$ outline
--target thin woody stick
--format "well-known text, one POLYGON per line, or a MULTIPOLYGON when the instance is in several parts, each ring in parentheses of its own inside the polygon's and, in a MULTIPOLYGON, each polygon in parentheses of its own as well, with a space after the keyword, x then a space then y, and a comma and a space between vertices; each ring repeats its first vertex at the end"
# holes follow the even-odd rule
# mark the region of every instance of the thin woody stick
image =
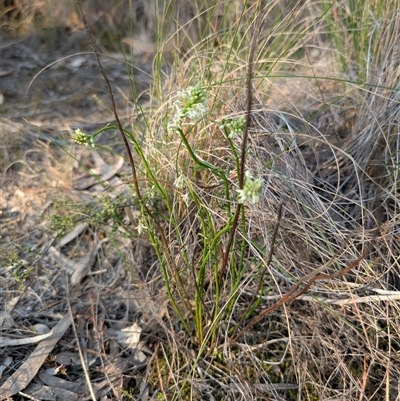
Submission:
MULTIPOLYGON (((229 341, 228 345, 230 346, 234 345, 243 334, 253 326, 262 320, 266 316, 284 304, 288 303, 307 292, 314 282, 324 280, 332 280, 343 276, 355 268, 366 256, 370 252, 371 243, 358 258, 352 262, 342 270, 333 274, 317 274, 314 272, 303 277, 293 286, 291 290, 280 299, 268 308, 264 310, 257 316, 250 320, 246 326, 233 338, 229 341), (304 288, 298 291, 301 284, 304 282, 311 277, 310 281, 306 284, 304 288)), ((330 261, 318 269, 317 273, 325 268, 332 262, 330 261)))

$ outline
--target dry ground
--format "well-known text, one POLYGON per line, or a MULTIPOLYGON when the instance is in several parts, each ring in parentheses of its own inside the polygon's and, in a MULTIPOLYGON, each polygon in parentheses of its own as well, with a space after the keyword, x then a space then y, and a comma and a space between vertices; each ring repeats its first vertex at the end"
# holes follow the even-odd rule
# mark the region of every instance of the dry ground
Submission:
MULTIPOLYGON (((128 343, 133 333, 122 331, 138 312, 149 315, 157 301, 146 289, 140 290, 131 273, 146 274, 154 261, 147 242, 123 237, 121 233, 95 232, 85 224, 75 223, 97 209, 106 189, 91 174, 95 173, 122 192, 128 187, 120 180, 126 170, 122 158, 105 152, 92 152, 75 146, 71 138, 75 128, 92 132, 112 121, 109 98, 83 31, 60 27, 35 34, 4 38, 1 42, 1 73, 0 90, 3 96, 0 137, 1 193, 1 240, 1 309, 0 324, 3 335, 0 354, 1 374, 1 395, 14 394, 13 399, 55 399, 70 400, 90 397, 82 366, 86 366, 94 380, 92 392, 98 398, 106 399, 108 394, 121 398, 119 387, 141 387, 145 396, 147 382, 142 380, 150 356, 149 341, 128 343), (75 333, 71 329, 71 319, 80 320, 80 326, 75 333), (50 331, 59 333, 50 340, 43 340, 43 334, 50 331), (74 224, 62 218, 73 210, 74 224), (90 272, 90 283, 83 284, 82 279, 90 272), (68 278, 74 274, 75 279, 67 285, 68 278), (83 359, 79 358, 78 347, 83 351, 83 359), (124 344, 122 353, 118 340, 124 344), (118 336, 128 337, 120 340, 118 336)), ((132 120, 132 108, 129 104, 133 79, 127 71, 123 54, 108 52, 109 56, 102 59, 103 65, 116 93, 116 102, 121 119, 127 124, 132 120)), ((150 81, 149 64, 136 63, 134 69, 136 88, 140 93, 147 89, 150 81)), ((121 147, 116 138, 108 138, 105 143, 117 150, 121 147)), ((152 324, 144 317, 141 326, 152 324)), ((155 314, 162 313, 158 303, 155 314)))

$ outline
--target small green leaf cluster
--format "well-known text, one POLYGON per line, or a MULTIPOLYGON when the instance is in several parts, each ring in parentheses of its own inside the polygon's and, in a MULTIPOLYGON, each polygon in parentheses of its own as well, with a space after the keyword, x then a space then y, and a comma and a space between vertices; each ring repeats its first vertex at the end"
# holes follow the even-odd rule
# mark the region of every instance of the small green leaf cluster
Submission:
POLYGON ((23 264, 20 260, 14 267, 12 271, 11 272, 10 277, 18 284, 23 287, 23 284, 25 280, 29 277, 33 270, 33 267, 25 266, 23 264))
POLYGON ((53 214, 50 215, 50 221, 51 229, 58 232, 58 236, 62 236, 73 229, 75 227, 76 223, 75 219, 74 218, 71 214, 67 213, 61 215, 53 214))
POLYGON ((0 251, 0 258, 5 261, 6 264, 12 265, 16 265, 21 264, 19 253, 20 246, 17 244, 13 244, 10 248, 6 249, 0 251))
POLYGON ((64 198, 60 198, 55 192, 54 194, 55 199, 53 205, 53 209, 50 215, 50 227, 52 230, 57 232, 57 236, 60 237, 64 235, 73 230, 79 220, 86 217, 90 214, 91 206, 87 204, 82 204, 82 203, 73 201, 69 199, 64 198))
POLYGON ((126 200, 124 196, 120 195, 114 198, 108 195, 102 195, 101 200, 101 206, 100 210, 95 213, 91 218, 91 222, 99 224, 100 223, 105 224, 112 223, 113 232, 121 226, 125 225, 124 219, 123 208, 126 204, 126 200))

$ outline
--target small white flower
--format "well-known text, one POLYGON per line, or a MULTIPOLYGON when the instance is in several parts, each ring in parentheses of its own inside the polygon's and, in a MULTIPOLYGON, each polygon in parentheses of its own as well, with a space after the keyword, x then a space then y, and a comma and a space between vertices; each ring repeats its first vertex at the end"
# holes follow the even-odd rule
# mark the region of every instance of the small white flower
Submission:
POLYGON ((179 190, 183 190, 186 186, 185 179, 183 175, 181 175, 175 179, 174 184, 175 188, 179 190))
POLYGON ((183 195, 182 198, 187 207, 189 206, 191 201, 191 197, 189 193, 187 193, 183 195))
POLYGON ((226 119, 224 118, 219 126, 219 128, 227 134, 229 138, 233 138, 236 135, 240 136, 243 134, 245 127, 246 123, 246 119, 245 117, 241 117, 237 119, 226 119))
POLYGON ((186 117, 192 120, 199 120, 204 117, 204 116, 207 112, 207 108, 206 105, 202 104, 195 104, 188 108, 186 112, 186 117))
POLYGON ((184 118, 187 118, 196 122, 204 117, 208 110, 207 106, 208 104, 205 91, 202 88, 200 84, 196 85, 196 86, 188 88, 187 90, 178 92, 178 100, 174 103, 175 113, 172 121, 168 125, 168 130, 173 131, 179 130, 182 126, 184 118))
POLYGON ((261 194, 264 181, 260 178, 256 179, 254 178, 249 171, 246 171, 246 180, 243 189, 237 190, 238 194, 238 203, 244 203, 248 201, 254 203, 258 203, 260 199, 261 194))
POLYGON ((152 185, 150 189, 149 188, 146 194, 147 199, 154 199, 156 196, 156 189, 154 185, 152 185))
POLYGON ((136 228, 137 231, 140 236, 142 232, 146 230, 147 230, 148 227, 143 224, 142 220, 139 220, 138 226, 136 228))
POLYGON ((181 127, 181 121, 176 121, 174 118, 174 120, 169 122, 167 128, 169 132, 174 132, 178 131, 181 127))
POLYGON ((89 146, 95 147, 94 138, 92 135, 89 135, 85 133, 79 129, 76 129, 74 132, 74 136, 73 138, 76 143, 86 146, 91 145, 89 146))

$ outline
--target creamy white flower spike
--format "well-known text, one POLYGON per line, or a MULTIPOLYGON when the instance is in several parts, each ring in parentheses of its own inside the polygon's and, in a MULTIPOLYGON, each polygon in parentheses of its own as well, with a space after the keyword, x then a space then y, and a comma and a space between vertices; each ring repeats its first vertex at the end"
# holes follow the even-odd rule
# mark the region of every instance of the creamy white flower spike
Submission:
POLYGON ((94 136, 85 133, 79 129, 77 129, 74 131, 74 135, 73 140, 77 143, 85 146, 89 146, 95 147, 94 136))
POLYGON ((175 113, 173 120, 168 124, 168 129, 172 131, 176 130, 181 129, 183 122, 185 118, 194 122, 198 121, 205 116, 208 110, 208 102, 205 91, 202 88, 200 84, 196 85, 196 86, 188 88, 187 90, 178 92, 178 100, 174 103, 175 113))
POLYGON ((238 194, 238 202, 241 203, 249 202, 254 203, 258 203, 261 195, 264 182, 263 180, 259 178, 255 179, 248 170, 245 174, 246 178, 243 189, 237 190, 238 194))

